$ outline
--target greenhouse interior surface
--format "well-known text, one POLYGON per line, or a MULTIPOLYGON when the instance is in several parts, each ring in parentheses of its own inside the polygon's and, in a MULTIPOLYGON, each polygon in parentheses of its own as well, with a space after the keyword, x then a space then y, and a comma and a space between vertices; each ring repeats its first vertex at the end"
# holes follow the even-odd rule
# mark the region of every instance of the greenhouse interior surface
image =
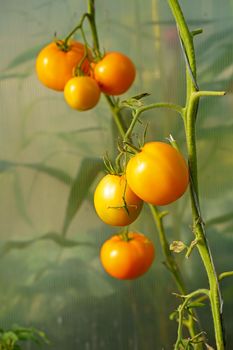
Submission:
POLYGON ((0 350, 233 350, 233 138, 233 96, 233 1, 137 0, 124 1, 90 0, 10 0, 1 2, 0 21, 1 60, 0 81, 0 283, 0 350))

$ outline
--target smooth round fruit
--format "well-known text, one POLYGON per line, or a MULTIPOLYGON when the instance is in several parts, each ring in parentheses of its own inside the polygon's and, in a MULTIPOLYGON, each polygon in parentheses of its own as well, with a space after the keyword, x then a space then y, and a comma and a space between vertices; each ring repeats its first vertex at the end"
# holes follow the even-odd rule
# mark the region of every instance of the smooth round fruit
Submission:
POLYGON ((86 76, 81 76, 79 77, 75 77, 69 80, 66 84, 64 90, 64 96, 66 101, 71 108, 82 111, 88 110, 94 107, 98 102, 100 98, 101 93, 98 85, 94 79, 90 77, 86 76))
POLYGON ((145 144, 141 151, 129 160, 126 170, 126 177, 129 185, 134 192, 142 199, 146 202, 156 205, 166 205, 173 202, 183 195, 187 188, 189 183, 189 174, 187 165, 183 156, 174 148, 170 145, 163 142, 150 142, 145 144))
POLYGON ((100 87, 101 91, 109 95, 121 95, 129 89, 133 82, 135 78, 136 72, 135 67, 132 61, 126 56, 121 53, 117 52, 110 52, 105 55, 102 60, 97 63, 94 68, 94 76, 100 87))
POLYGON ((128 232, 129 241, 124 240, 121 235, 116 235, 107 240, 101 247, 100 256, 101 263, 108 274, 118 279, 134 279, 146 273, 152 264, 155 256, 155 251, 153 243, 145 236, 143 234, 134 232, 128 232))
MULTIPOLYGON (((41 50, 37 57, 36 62, 36 70, 38 78, 46 87, 59 91, 63 91, 65 85, 69 79, 71 79, 74 74, 74 71, 83 58, 85 54, 85 47, 82 43, 75 41, 71 41, 66 51, 62 49, 62 41, 57 42, 53 42, 48 45, 41 50)), ((90 73, 89 72, 89 63, 88 59, 85 59, 81 66, 82 71, 86 74, 90 73)))
POLYGON ((97 213, 101 220, 107 224, 114 226, 125 226, 130 224, 135 221, 139 214, 142 208, 143 201, 135 195, 128 185, 124 176, 108 174, 109 175, 104 176, 97 186, 94 195, 94 205, 97 213))

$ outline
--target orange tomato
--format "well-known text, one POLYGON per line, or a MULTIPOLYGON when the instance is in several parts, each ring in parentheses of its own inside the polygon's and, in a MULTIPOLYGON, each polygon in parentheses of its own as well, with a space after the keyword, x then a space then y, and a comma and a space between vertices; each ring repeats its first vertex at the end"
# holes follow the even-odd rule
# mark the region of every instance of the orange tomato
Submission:
POLYGON ((121 95, 129 89, 133 82, 135 78, 136 72, 135 67, 132 61, 126 56, 121 53, 117 52, 110 52, 105 55, 94 67, 94 78, 98 83, 100 87, 101 91, 109 95, 121 95))
POLYGON ((101 93, 98 85, 95 80, 90 77, 86 76, 78 76, 80 77, 75 77, 69 80, 66 84, 64 90, 64 95, 65 99, 69 106, 75 109, 82 111, 88 110, 94 107, 98 102, 100 98, 101 93))
POLYGON ((141 151, 129 160, 126 169, 126 176, 129 186, 137 195, 139 197, 146 202, 156 205, 165 205, 173 202, 183 195, 186 190, 189 183, 189 174, 187 165, 183 156, 174 148, 170 145, 163 142, 149 142, 142 147, 141 151))
POLYGON ((135 195, 128 185, 124 176, 108 174, 109 175, 104 176, 97 186, 94 195, 94 203, 95 209, 97 213, 101 220, 107 224, 114 226, 123 226, 131 224, 139 215, 143 205, 143 201, 135 195))
POLYGON ((134 279, 146 273, 152 264, 155 256, 155 251, 153 243, 144 235, 140 233, 132 232, 128 233, 129 240, 127 241, 123 239, 122 235, 115 235, 109 239, 102 245, 100 253, 100 259, 103 266, 107 273, 113 277, 120 279, 134 279))
MULTIPOLYGON (((85 47, 82 43, 75 41, 70 42, 67 49, 65 51, 62 47, 63 41, 53 42, 48 45, 41 50, 37 57, 36 62, 36 70, 38 78, 46 87, 59 91, 63 91, 65 85, 69 79, 71 79, 74 74, 74 70, 84 57, 85 53, 85 47)), ((82 71, 87 75, 89 71, 89 63, 88 59, 85 59, 81 66, 82 71)))

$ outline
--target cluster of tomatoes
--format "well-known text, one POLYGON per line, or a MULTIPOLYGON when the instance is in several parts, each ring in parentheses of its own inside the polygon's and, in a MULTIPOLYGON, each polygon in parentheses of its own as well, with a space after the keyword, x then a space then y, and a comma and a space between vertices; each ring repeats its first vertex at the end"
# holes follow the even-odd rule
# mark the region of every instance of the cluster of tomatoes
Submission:
MULTIPOLYGON (((94 206, 99 217, 107 224, 114 226, 125 226, 131 224, 139 216, 144 202, 159 206, 169 204, 175 201, 182 196, 188 187, 189 179, 189 174, 187 165, 184 158, 179 151, 167 143, 161 142, 149 142, 144 145, 141 150, 130 159, 127 164, 125 173, 123 175, 111 174, 105 175, 99 183, 96 188, 94 196, 94 206)), ((150 267, 154 259, 155 252, 153 244, 145 235, 130 231, 127 235, 125 234, 114 236, 103 244, 100 255, 102 263, 106 271, 115 278, 124 279, 133 279, 138 277, 145 273, 150 267)))
POLYGON ((58 91, 64 91, 64 97, 69 106, 77 110, 84 111, 93 108, 98 102, 100 98, 101 92, 110 95, 120 95, 127 91, 132 84, 135 78, 135 67, 132 61, 125 55, 119 52, 110 52, 101 57, 93 59, 91 51, 81 43, 75 40, 67 42, 59 40, 49 44, 40 51, 36 61, 36 70, 39 80, 48 88, 58 91))
MULTIPOLYGON (((188 168, 182 155, 170 145, 163 142, 151 142, 144 145, 138 153, 131 157, 126 166, 124 171, 120 173, 109 173, 98 183, 94 196, 94 206, 99 217, 107 224, 114 226, 127 226, 136 220, 140 213, 144 202, 156 205, 166 205, 175 201, 185 192, 189 181, 188 168)), ((93 108, 98 102, 102 92, 108 95, 120 95, 127 91, 134 81, 136 72, 133 62, 124 54, 117 52, 106 53, 103 57, 93 57, 91 52, 81 43, 77 41, 63 41, 59 40, 49 44, 40 51, 36 61, 36 70, 39 80, 46 86, 57 91, 64 91, 65 100, 72 108, 83 111, 93 108)), ((108 239, 101 248, 100 258, 103 266, 110 275, 119 279, 134 279, 144 274, 150 267, 154 259, 155 252, 153 243, 143 234, 125 231, 108 239)))

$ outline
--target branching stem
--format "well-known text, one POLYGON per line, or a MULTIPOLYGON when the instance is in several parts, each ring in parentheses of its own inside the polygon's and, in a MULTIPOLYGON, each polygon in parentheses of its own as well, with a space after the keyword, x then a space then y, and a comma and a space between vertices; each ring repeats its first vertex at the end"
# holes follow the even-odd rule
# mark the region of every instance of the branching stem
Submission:
MULTIPOLYGON (((200 208, 198 189, 197 154, 196 147, 196 135, 195 131, 196 119, 198 108, 199 99, 203 96, 220 96, 224 95, 224 92, 205 91, 197 91, 195 84, 194 85, 188 69, 186 69, 186 102, 184 120, 186 135, 186 139, 189 162, 190 176, 190 194, 192 210, 193 226, 193 231, 197 241, 196 247, 197 247, 207 274, 210 288, 209 294, 213 320, 217 350, 223 350, 225 346, 222 313, 222 307, 223 303, 219 286, 218 279, 210 250, 206 236, 203 221, 201 217, 200 208)), ((193 35, 189 30, 179 4, 177 0, 167 0, 172 11, 180 33, 187 57, 189 68, 191 68, 191 72, 196 82, 196 64, 194 47, 193 42, 193 35)))

